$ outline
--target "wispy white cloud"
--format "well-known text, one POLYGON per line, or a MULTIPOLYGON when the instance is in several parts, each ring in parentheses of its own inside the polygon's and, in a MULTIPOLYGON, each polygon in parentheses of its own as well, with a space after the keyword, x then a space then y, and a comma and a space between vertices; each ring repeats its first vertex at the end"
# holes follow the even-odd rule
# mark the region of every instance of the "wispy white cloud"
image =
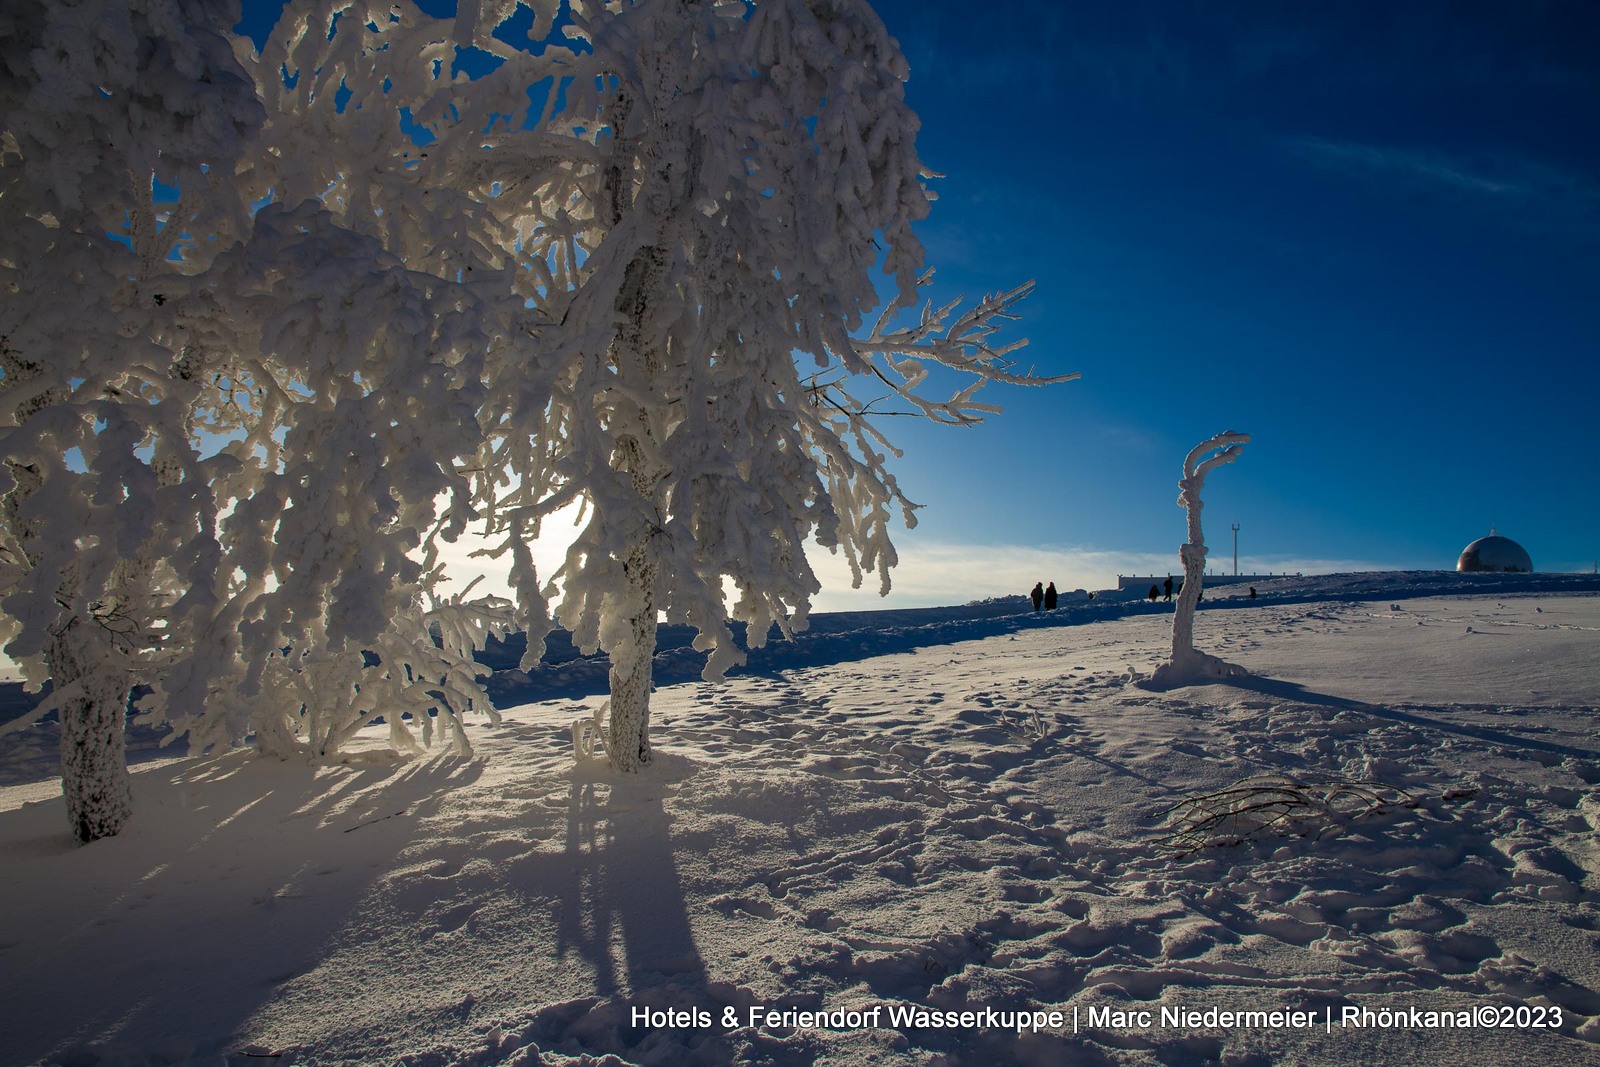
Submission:
POLYGON ((1600 182, 1590 176, 1514 156, 1469 160, 1430 150, 1325 140, 1318 138, 1296 138, 1283 141, 1283 148, 1314 166, 1341 172, 1363 180, 1442 194, 1471 205, 1502 224, 1524 232, 1561 233, 1583 238, 1600 237, 1600 182))
POLYGON ((967 87, 1070 84, 1097 88, 1115 98, 1136 102, 1207 99, 1241 105, 1263 90, 1450 92, 1490 89, 1505 92, 1551 89, 1586 93, 1596 84, 1596 74, 1583 49, 1552 49, 1551 33, 1580 38, 1590 29, 1581 3, 1561 11, 1534 4, 1487 6, 1483 11, 1465 14, 1447 0, 1388 5, 1379 12, 1370 5, 1236 4, 1179 4, 1166 0, 1091 0, 1074 4, 1030 5, 1027 49, 973 42, 963 26, 907 28, 915 72, 937 63, 940 77, 967 87), (1361 40, 1361 62, 1350 62, 1352 40, 1361 40))
MULTIPOLYGON (((1024 594, 1038 582, 1053 582, 1062 593, 1080 589, 1116 589, 1118 574, 1179 574, 1178 549, 1171 552, 1125 552, 1087 547, 1039 547, 1005 544, 917 544, 902 548, 888 597, 879 598, 877 579, 869 577, 859 590, 850 589, 850 570, 842 558, 820 553, 810 561, 823 585, 815 604, 818 611, 858 611, 877 608, 928 608, 1024 594)), ((1329 574, 1397 569, 1393 562, 1289 557, 1241 557, 1237 564, 1244 573, 1329 574)), ((1222 556, 1214 552, 1213 565, 1222 566, 1222 556)))
POLYGON ((1284 141, 1285 147, 1298 156, 1317 165, 1360 176, 1399 178, 1426 185, 1446 186, 1465 192, 1490 196, 1520 196, 1535 191, 1529 184, 1475 172, 1464 163, 1428 151, 1308 138, 1295 138, 1284 141))
MULTIPOLYGON (((1036 582, 1054 582, 1061 592, 1115 588, 1118 575, 1164 575, 1179 571, 1177 552, 1157 553, 1108 550, 1082 546, 1036 546, 965 543, 918 543, 901 546, 899 565, 893 570, 890 596, 879 598, 877 578, 868 576, 859 590, 851 590, 849 570, 843 558, 818 550, 810 558, 824 589, 816 599, 815 610, 831 611, 956 605, 999 596, 1026 594, 1036 582)), ((1309 574, 1396 569, 1394 562, 1288 557, 1240 557, 1241 571, 1309 574)), ((1222 566, 1221 554, 1212 556, 1214 565, 1222 566)))
POLYGON ((919 543, 900 546, 900 563, 891 573, 892 585, 889 597, 879 598, 877 577, 868 576, 859 590, 851 590, 849 570, 844 558, 819 551, 810 558, 824 589, 815 603, 819 611, 954 605, 999 596, 1026 594, 1036 582, 1054 582, 1060 590, 1107 588, 1119 568, 1132 574, 1142 558, 1134 554, 1110 554, 1092 550, 1003 545, 919 543))

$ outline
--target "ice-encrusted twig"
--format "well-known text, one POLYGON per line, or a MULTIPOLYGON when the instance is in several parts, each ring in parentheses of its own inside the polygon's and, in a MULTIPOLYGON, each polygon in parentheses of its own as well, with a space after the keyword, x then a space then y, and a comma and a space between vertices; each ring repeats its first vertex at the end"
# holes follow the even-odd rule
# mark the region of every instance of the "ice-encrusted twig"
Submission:
POLYGON ((1157 843, 1186 855, 1212 846, 1229 846, 1270 834, 1321 836, 1334 826, 1400 807, 1415 807, 1420 799, 1409 790, 1377 781, 1334 777, 1318 782, 1281 775, 1266 775, 1248 778, 1229 788, 1185 798, 1161 813, 1169 831, 1157 839, 1157 843))

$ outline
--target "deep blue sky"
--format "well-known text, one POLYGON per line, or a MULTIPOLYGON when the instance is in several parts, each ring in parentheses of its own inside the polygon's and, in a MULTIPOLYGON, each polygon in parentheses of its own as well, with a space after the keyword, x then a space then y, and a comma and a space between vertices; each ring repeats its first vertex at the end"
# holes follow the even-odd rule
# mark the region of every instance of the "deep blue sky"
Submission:
POLYGON ((910 451, 903 481, 930 504, 916 540, 1085 548, 1137 557, 1175 553, 1184 532, 1174 484, 1186 449, 1225 427, 1254 434, 1240 461, 1211 475, 1205 515, 1213 562, 1231 561, 1233 522, 1240 523, 1241 566, 1452 567, 1461 547, 1494 525, 1527 547, 1538 569, 1590 569, 1600 552, 1600 511, 1594 487, 1600 338, 1600 7, 1590 4, 1002 3, 983 8, 941 0, 883 0, 876 6, 912 62, 908 98, 923 118, 922 157, 947 177, 924 237, 944 283, 969 293, 1033 276, 1039 283, 1023 324, 1040 369, 1083 371, 1083 381, 1035 392, 1003 390, 1006 415, 973 433, 903 434, 910 451))
MULTIPOLYGON (((926 504, 919 530, 899 537, 905 572, 893 604, 944 602, 1024 590, 1036 579, 1096 588, 1122 572, 1175 569, 1184 526, 1175 483, 1188 448, 1223 428, 1254 435, 1240 460, 1210 476, 1205 515, 1213 563, 1232 568, 1232 523, 1239 523, 1242 569, 1445 568, 1492 524, 1526 546, 1539 570, 1591 569, 1600 553, 1600 505, 1594 492, 1600 345, 1600 6, 1589 3, 1240 3, 882 0, 875 6, 911 61, 910 101, 924 121, 919 146, 942 197, 922 231, 942 294, 974 296, 1031 278, 1039 282, 1018 330, 1034 342, 1021 356, 1043 373, 1082 372, 1083 380, 1034 391, 994 386, 985 394, 1007 410, 976 430, 886 424, 908 454, 897 470, 910 496, 926 504)), ((830 589, 819 606, 868 605, 830 589)), ((246 3, 252 15, 279 5, 246 3)))

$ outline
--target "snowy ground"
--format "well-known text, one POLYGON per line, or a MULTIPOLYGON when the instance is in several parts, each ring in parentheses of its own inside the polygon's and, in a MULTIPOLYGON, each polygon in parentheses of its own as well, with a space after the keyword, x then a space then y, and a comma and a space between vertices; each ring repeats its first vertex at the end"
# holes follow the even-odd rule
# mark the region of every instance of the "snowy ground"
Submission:
POLYGON ((560 698, 514 708, 501 728, 475 730, 478 759, 320 767, 254 760, 241 752, 203 760, 138 753, 135 823, 121 837, 74 849, 49 771, 49 723, 0 745, 0 1064, 862 1064, 1600 1064, 1600 741, 1600 585, 1576 579, 1464 584, 1453 576, 1365 575, 1276 585, 1255 603, 1208 593, 1196 644, 1253 672, 1231 683, 1151 693, 1129 679, 1162 657, 1171 609, 1096 600, 1048 617, 958 610, 849 630, 720 686, 674 683, 655 695, 658 762, 635 781, 571 763, 567 726, 593 699, 569 671, 560 698), (1382 808, 1357 816, 1357 796, 1276 827, 1224 818, 1198 840, 1162 842, 1189 823, 1161 815, 1176 803, 1266 774, 1365 781, 1382 808), (1061 1025, 1034 1034, 960 1018, 890 1024, 890 1008, 1061 1012, 1061 1025), (879 1026, 747 1026, 751 1008, 881 1012, 879 1026), (1161 1009, 1308 1013, 1272 1026, 1162 1020, 1161 1009), (686 1025, 632 1024, 635 1009, 705 1011, 686 1025))

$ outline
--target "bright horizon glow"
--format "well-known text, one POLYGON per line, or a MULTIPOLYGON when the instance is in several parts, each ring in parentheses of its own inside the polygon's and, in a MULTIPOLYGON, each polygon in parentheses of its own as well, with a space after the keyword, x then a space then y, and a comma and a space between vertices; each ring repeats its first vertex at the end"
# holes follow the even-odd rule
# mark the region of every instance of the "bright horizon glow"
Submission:
MULTIPOLYGON (((1080 546, 1044 546, 936 542, 903 532, 896 541, 901 563, 891 571, 892 586, 888 597, 879 596, 876 576, 865 575, 860 589, 852 589, 848 564, 842 553, 833 554, 811 542, 806 555, 824 589, 813 600, 813 612, 857 611, 952 606, 999 597, 1025 595, 1035 582, 1054 582, 1061 593, 1115 589, 1118 575, 1182 575, 1175 544, 1171 553, 1115 552, 1080 546)), ((439 591, 447 597, 482 575, 471 595, 511 596, 507 565, 470 554, 489 542, 469 533, 440 553, 452 581, 439 591)), ((1454 569, 1450 567, 1400 566, 1367 560, 1300 559, 1240 555, 1240 573, 1315 574, 1414 569, 1454 569)), ((577 509, 569 508, 547 520, 548 533, 531 545, 541 580, 548 580, 563 563, 569 541, 554 533, 566 528, 577 509)), ((1231 531, 1226 554, 1213 545, 1208 560, 1210 573, 1232 574, 1231 531)))

